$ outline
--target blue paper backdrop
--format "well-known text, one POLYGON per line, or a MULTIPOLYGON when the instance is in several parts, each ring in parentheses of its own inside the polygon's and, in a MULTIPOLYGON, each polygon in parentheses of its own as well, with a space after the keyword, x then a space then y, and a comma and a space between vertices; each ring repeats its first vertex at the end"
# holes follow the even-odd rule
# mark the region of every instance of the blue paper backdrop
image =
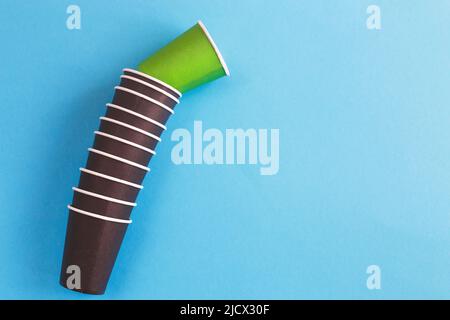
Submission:
POLYGON ((450 200, 450 87, 450 1, 254 1, 91 1, 71 1, 2 1, 0 5, 1 66, 0 169, 0 298, 46 298, 55 299, 136 298, 165 299, 222 298, 364 298, 450 298, 450 200), (201 18, 219 45, 233 75, 185 94, 151 164, 152 172, 147 178, 105 296, 97 297, 70 292, 58 284, 71 189, 76 184, 99 121, 123 67, 133 67, 145 57, 201 18), (170 154, 175 143, 169 140, 173 128, 193 128, 193 120, 202 120, 204 128, 280 129, 280 170, 276 176, 261 176, 256 165, 173 165, 170 154), (66 7, 72 3, 81 7, 81 30, 66 29, 66 7), (381 7, 381 30, 366 29, 367 7, 372 3, 381 7), (368 265, 378 265, 381 270, 381 290, 369 290, 366 285, 368 265))

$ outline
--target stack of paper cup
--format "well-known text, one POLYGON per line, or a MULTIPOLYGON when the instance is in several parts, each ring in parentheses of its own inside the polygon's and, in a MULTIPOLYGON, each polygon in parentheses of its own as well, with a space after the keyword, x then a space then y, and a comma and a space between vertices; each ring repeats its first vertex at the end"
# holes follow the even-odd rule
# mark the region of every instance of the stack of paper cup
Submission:
POLYGON ((94 146, 89 149, 89 155, 86 167, 82 169, 78 187, 73 187, 74 193, 73 201, 69 208, 70 212, 65 251, 61 276, 61 282, 65 287, 71 274, 67 272, 67 268, 72 265, 79 266, 81 273, 81 286, 79 290, 83 292, 97 294, 103 293, 107 283, 125 232, 129 223, 131 211, 136 205, 135 201, 139 191, 143 188, 141 184, 146 173, 150 171, 148 164, 160 139, 161 132, 166 129, 165 124, 182 94, 174 88, 141 72, 130 69, 124 69, 120 85, 115 87, 115 94, 112 103, 108 103, 106 115, 102 117, 99 130, 95 132, 94 146))
POLYGON ((175 105, 179 103, 182 93, 204 83, 229 73, 212 40, 203 25, 199 23, 142 63, 138 70, 124 69, 119 85, 115 87, 115 93, 112 103, 108 103, 106 114, 100 118, 100 127, 95 133, 94 145, 89 149, 89 155, 85 168, 80 168, 81 174, 78 186, 73 188, 74 194, 72 204, 68 206, 69 216, 60 283, 67 288, 85 293, 100 294, 104 292, 125 233, 130 221, 131 210, 136 206, 137 193, 143 188, 142 182, 149 169, 148 165, 163 132, 168 119, 174 112, 175 105), (189 64, 189 69, 178 65, 178 77, 173 68, 177 61, 189 64), (72 283, 74 270, 79 270, 79 285, 72 283), (166 76, 163 71, 163 63, 169 64, 166 76), (170 79, 172 85, 166 82, 160 79, 170 79), (151 75, 157 73, 158 78, 151 75))

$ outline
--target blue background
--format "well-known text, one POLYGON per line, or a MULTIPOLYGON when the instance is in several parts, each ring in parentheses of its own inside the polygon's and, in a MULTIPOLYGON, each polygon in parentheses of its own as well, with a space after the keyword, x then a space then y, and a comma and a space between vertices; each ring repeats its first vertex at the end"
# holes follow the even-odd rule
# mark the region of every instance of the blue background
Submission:
POLYGON ((226 298, 296 299, 301 298, 450 298, 450 161, 450 87, 450 3, 446 1, 375 1, 381 7, 382 29, 377 31, 366 29, 367 7, 372 1, 147 1, 76 1, 2 1, 0 5, 1 67, 0 168, 0 298, 45 298, 56 299, 139 298, 160 299, 226 298), (203 21, 218 44, 230 68, 232 77, 203 86, 184 96, 151 164, 152 170, 146 181, 105 295, 98 297, 71 292, 58 285, 71 188, 78 183, 79 169, 84 164, 106 102, 110 102, 123 67, 134 67, 137 63, 199 20, 203 21), (203 120, 203 128, 280 128, 280 172, 274 176, 260 176, 258 166, 174 165, 171 160, 170 132, 176 128, 193 128, 193 120, 203 120), (82 14, 82 30, 66 29, 67 5, 79 4, 82 14), (373 263, 382 269, 382 290, 368 290, 366 268, 373 263))

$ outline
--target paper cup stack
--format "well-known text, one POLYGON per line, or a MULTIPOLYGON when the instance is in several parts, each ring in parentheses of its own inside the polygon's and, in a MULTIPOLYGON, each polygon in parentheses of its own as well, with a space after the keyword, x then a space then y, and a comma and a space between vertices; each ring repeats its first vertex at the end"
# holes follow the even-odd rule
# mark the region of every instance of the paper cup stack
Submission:
POLYGON ((108 103, 105 116, 101 117, 100 129, 95 132, 94 146, 90 148, 86 167, 82 169, 78 187, 73 187, 74 193, 73 201, 69 208, 70 212, 65 251, 61 276, 61 283, 66 286, 67 279, 71 274, 66 272, 68 266, 75 265, 80 268, 82 285, 80 291, 91 293, 103 293, 107 283, 125 232, 129 223, 132 209, 136 206, 135 202, 139 191, 143 188, 141 184, 147 172, 149 172, 148 164, 160 139, 161 132, 166 129, 165 124, 182 94, 174 88, 141 72, 125 68, 119 86, 115 86, 115 93, 112 103, 108 103))
POLYGON ((228 70, 217 48, 202 23, 200 22, 143 62, 137 70, 124 69, 119 85, 115 87, 115 93, 112 103, 108 103, 106 114, 100 118, 100 127, 95 133, 94 145, 89 150, 89 155, 85 168, 80 168, 81 174, 78 186, 73 188, 74 192, 72 204, 68 206, 69 210, 69 218, 60 281, 62 285, 70 289, 91 294, 102 294, 105 290, 127 227, 131 222, 130 215, 135 206, 138 193, 143 189, 142 182, 145 176, 150 170, 148 166, 162 133, 166 128, 166 123, 183 92, 228 74, 228 70), (73 265, 80 269, 80 287, 70 285, 73 265))

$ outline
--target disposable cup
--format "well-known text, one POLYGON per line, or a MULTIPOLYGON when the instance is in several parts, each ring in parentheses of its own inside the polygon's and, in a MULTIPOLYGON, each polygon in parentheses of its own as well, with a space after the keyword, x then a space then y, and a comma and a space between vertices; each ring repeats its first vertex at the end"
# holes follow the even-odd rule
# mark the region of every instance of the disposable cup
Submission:
MULTIPOLYGON (((110 118, 102 118, 100 126, 98 131, 127 140, 152 150, 155 150, 158 140, 153 137, 135 130, 112 121, 110 118)), ((120 149, 116 151, 121 151, 120 149)))
POLYGON ((105 195, 97 194, 91 191, 86 190, 75 187, 74 192, 72 203, 73 206, 80 209, 88 212, 92 212, 100 214, 109 217, 119 219, 129 219, 131 214, 132 209, 136 206, 125 204, 125 200, 110 197, 109 196, 107 200, 105 195))
POLYGON ((183 93, 203 84, 230 74, 223 58, 215 43, 203 23, 200 20, 198 23, 149 57, 138 66, 138 70, 156 78, 172 86, 183 93))
POLYGON ((116 90, 112 102, 112 104, 120 106, 128 109, 143 115, 160 123, 164 125, 170 116, 171 114, 164 109, 145 99, 139 96, 124 91, 116 90))
POLYGON ((138 114, 131 110, 123 107, 109 104, 106 112, 105 117, 117 120, 131 125, 142 129, 157 136, 161 136, 165 126, 161 126, 161 124, 157 123, 153 120, 145 117, 145 116, 138 114))
POLYGON ((140 168, 112 158, 103 155, 95 152, 89 152, 88 161, 87 159, 86 168, 89 170, 101 173, 110 176, 137 184, 141 185, 147 171, 140 168))
POLYGON ((69 210, 69 218, 66 233, 65 245, 60 278, 60 284, 69 289, 85 293, 94 294, 103 294, 105 290, 118 253, 126 231, 128 224, 108 221, 69 210), (70 277, 73 275, 71 270, 79 270, 79 287, 74 285, 73 281, 70 277))
POLYGON ((130 89, 145 95, 162 103, 173 109, 179 101, 176 97, 153 85, 138 78, 131 76, 126 75, 122 75, 121 78, 120 86, 130 89))
POLYGON ((112 176, 108 176, 91 171, 82 171, 80 177, 78 187, 84 190, 88 190, 99 194, 103 194, 110 197, 121 199, 131 202, 135 202, 138 194, 141 189, 131 185, 128 183, 120 182, 120 180, 112 176))
POLYGON ((139 164, 147 167, 150 160, 154 153, 154 151, 141 145, 110 134, 99 131, 96 131, 94 143, 93 148, 128 160, 139 164), (125 143, 121 141, 127 141, 125 143))

